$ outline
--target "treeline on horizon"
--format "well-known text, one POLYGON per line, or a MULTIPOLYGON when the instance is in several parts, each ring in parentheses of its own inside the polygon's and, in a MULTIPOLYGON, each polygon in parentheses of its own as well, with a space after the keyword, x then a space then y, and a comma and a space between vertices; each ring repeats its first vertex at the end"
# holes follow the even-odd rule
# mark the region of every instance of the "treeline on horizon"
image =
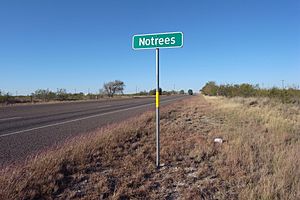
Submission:
POLYGON ((14 96, 8 93, 4 93, 0 91, 0 103, 14 104, 15 103, 28 103, 30 102, 35 103, 39 102, 58 101, 67 101, 78 100, 93 99, 97 99, 97 95, 89 93, 90 94, 84 94, 83 92, 75 93, 69 93, 64 89, 59 89, 55 92, 52 91, 48 89, 38 89, 33 93, 29 95, 18 95, 14 96))
POLYGON ((241 84, 223 84, 217 85, 215 81, 210 81, 205 84, 205 86, 201 89, 201 93, 205 95, 212 96, 222 96, 231 98, 232 97, 263 97, 274 98, 279 100, 283 103, 295 103, 300 104, 300 90, 297 88, 280 88, 276 87, 270 88, 260 88, 259 85, 253 85, 245 83, 241 84))
MULTIPOLYGON (((28 103, 48 102, 53 101, 66 101, 89 100, 94 100, 103 98, 108 96, 105 92, 101 91, 98 91, 100 92, 96 94, 94 93, 90 93, 86 94, 82 92, 74 93, 67 92, 67 90, 65 89, 59 89, 55 92, 52 91, 48 89, 38 89, 33 93, 29 95, 18 95, 14 96, 9 93, 4 93, 4 92, 0 90, 0 103, 5 104, 28 103)), ((148 91, 141 91, 137 93, 131 94, 115 94, 115 96, 136 96, 134 95, 140 96, 155 95, 156 91, 155 89, 154 89, 147 92, 148 91)), ((160 87, 160 94, 163 95, 186 94, 184 90, 176 91, 175 90, 169 91, 162 91, 160 87)))

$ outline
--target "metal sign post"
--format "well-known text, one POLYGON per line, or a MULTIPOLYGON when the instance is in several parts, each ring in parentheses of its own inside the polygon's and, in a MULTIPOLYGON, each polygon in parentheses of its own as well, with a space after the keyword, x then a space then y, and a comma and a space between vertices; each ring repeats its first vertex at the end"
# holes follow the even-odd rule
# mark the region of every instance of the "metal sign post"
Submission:
POLYGON ((159 96, 160 98, 159 89, 159 48, 156 48, 156 85, 157 83, 156 88, 156 167, 159 168, 160 164, 160 127, 159 120, 160 122, 159 107, 160 101, 159 96))
POLYGON ((183 33, 181 32, 169 32, 167 33, 144 34, 136 35, 134 35, 132 39, 132 47, 134 50, 147 49, 156 49, 156 167, 159 168, 160 166, 160 115, 159 110, 160 104, 160 100, 159 73, 159 49, 162 48, 178 48, 183 47, 183 33))

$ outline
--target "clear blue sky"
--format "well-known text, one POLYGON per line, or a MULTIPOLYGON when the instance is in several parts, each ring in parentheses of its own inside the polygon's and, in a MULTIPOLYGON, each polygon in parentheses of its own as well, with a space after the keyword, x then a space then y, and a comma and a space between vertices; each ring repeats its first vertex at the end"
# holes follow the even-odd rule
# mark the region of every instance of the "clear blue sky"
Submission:
POLYGON ((173 31, 182 31, 184 35, 184 47, 180 49, 162 49, 160 54, 161 58, 161 85, 163 89, 185 89, 191 88, 198 91, 207 81, 212 80, 222 83, 244 83, 262 84, 266 87, 281 86, 281 80, 285 80, 286 85, 300 85, 300 0, 236 0, 154 1, 136 1, 90 0, 86 1, 72 0, 1 0, 0 5, 0 64, 1 74, 0 89, 15 94, 28 94, 39 88, 48 88, 54 91, 58 88, 66 88, 69 92, 78 91, 88 92, 89 87, 91 92, 96 92, 107 81, 118 79, 123 80, 126 84, 126 92, 135 92, 137 86, 139 90, 148 90, 155 87, 155 50, 134 51, 131 47, 131 39, 133 34, 142 33, 151 33, 173 31))

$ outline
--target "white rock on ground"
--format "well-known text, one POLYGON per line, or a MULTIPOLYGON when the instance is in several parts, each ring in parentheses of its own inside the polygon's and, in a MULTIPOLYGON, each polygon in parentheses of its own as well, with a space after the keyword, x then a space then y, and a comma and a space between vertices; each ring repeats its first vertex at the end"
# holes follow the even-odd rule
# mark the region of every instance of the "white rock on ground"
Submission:
POLYGON ((221 138, 215 138, 214 141, 216 143, 221 143, 219 144, 223 143, 223 139, 221 138))

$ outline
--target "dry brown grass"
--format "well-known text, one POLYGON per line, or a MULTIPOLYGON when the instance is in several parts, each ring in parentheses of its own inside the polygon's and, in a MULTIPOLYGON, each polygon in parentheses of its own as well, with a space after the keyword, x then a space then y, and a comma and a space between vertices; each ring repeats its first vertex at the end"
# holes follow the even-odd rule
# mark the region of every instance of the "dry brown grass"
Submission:
POLYGON ((248 100, 242 99, 231 100, 211 98, 206 100, 200 96, 169 106, 162 111, 161 128, 161 161, 163 165, 159 170, 154 167, 155 156, 154 117, 153 111, 146 113, 139 117, 114 125, 102 129, 88 136, 76 138, 57 148, 29 160, 21 166, 12 166, 1 171, 0 178, 0 199, 128 199, 295 199, 299 198, 299 138, 299 109, 260 100, 250 106, 248 100), (213 140, 216 136, 225 138, 226 142, 222 144, 214 144, 213 140))
POLYGON ((222 126, 218 127, 220 135, 224 137, 228 141, 228 145, 225 145, 220 155, 223 157, 222 161, 223 165, 228 166, 227 170, 231 170, 236 181, 241 181, 239 196, 240 199, 300 199, 300 159, 299 155, 300 151, 300 107, 290 104, 282 104, 270 99, 254 98, 235 98, 231 99, 221 98, 213 98, 205 97, 216 108, 212 115, 217 116, 223 115, 227 122, 222 126))

